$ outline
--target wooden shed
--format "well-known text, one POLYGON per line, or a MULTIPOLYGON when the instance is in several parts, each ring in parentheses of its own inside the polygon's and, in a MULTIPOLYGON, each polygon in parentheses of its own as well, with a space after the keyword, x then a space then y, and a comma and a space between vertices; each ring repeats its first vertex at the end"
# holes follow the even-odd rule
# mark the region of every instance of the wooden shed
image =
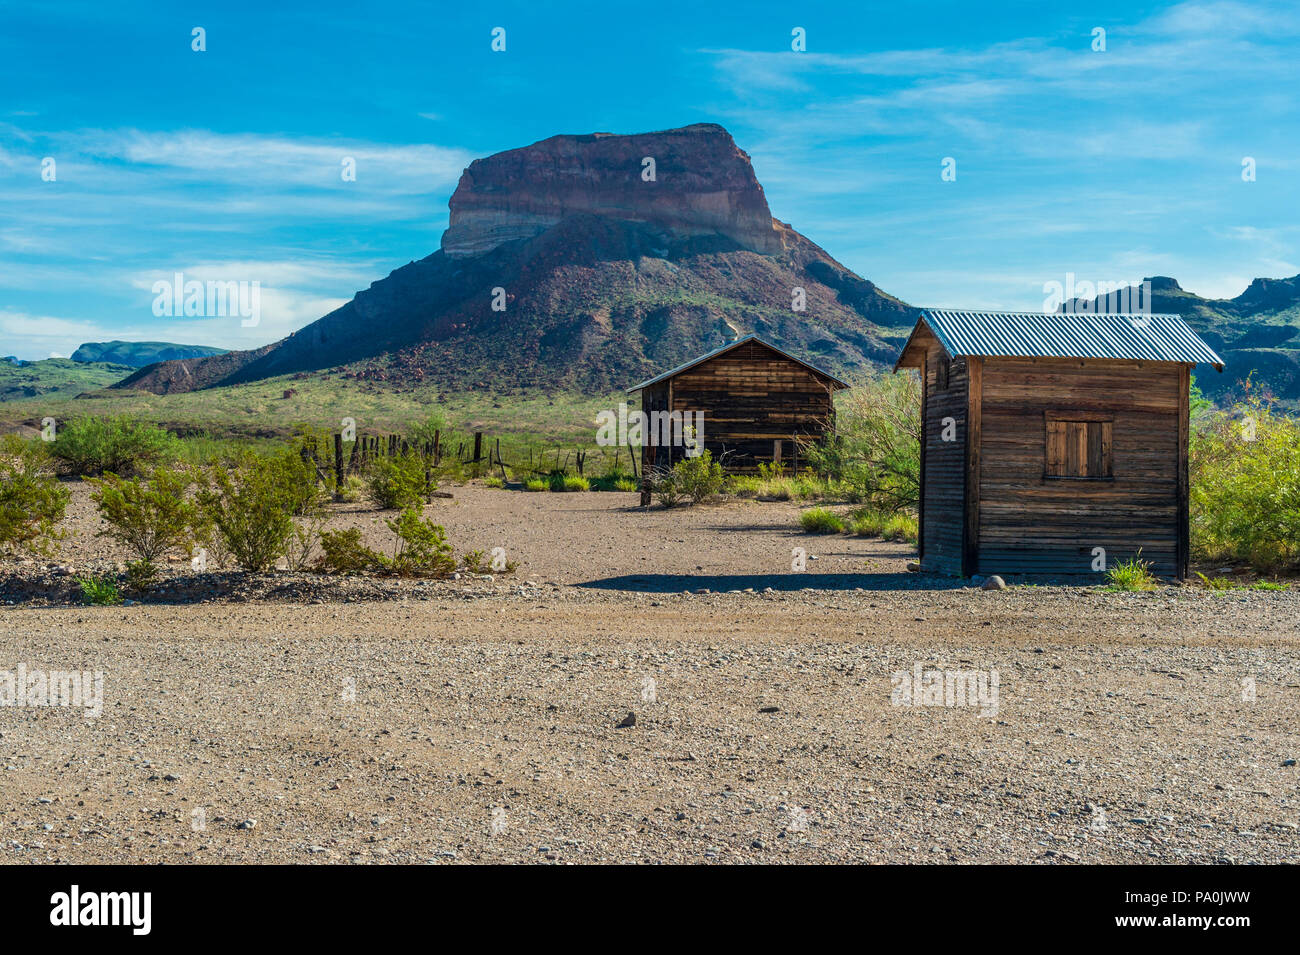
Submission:
MULTIPOLYGON (((750 334, 633 387, 628 393, 641 393, 641 411, 649 417, 667 412, 702 415, 703 446, 730 471, 755 471, 760 463, 778 461, 797 465, 797 440, 821 437, 833 421, 833 393, 849 386, 836 377, 750 334)), ((669 467, 685 456, 685 446, 666 437, 661 429, 647 426, 642 449, 642 466, 645 471, 669 467)))
POLYGON ((1222 370, 1222 360, 1175 314, 1059 314, 924 310, 894 368, 917 368, 922 380, 921 496, 919 544, 922 570, 948 574, 1092 574, 1139 554, 1161 576, 1182 578, 1188 575, 1188 447, 1190 370, 1199 362, 1222 370))

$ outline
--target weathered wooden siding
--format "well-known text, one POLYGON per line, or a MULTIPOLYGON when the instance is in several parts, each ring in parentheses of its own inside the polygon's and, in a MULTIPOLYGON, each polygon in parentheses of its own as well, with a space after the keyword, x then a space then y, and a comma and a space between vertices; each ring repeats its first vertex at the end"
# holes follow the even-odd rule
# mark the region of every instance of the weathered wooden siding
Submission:
MULTIPOLYGON (((641 467, 643 474, 668 467, 670 448, 656 445, 649 440, 648 436, 643 435, 641 467)), ((647 414, 657 411, 664 411, 668 410, 669 382, 663 382, 641 390, 641 410, 647 414)))
POLYGON ((931 335, 926 344, 925 363, 922 373, 924 385, 922 524, 921 558, 923 570, 945 574, 962 574, 964 531, 968 380, 967 363, 963 360, 949 361, 937 341, 931 335), (950 432, 952 440, 944 440, 945 418, 951 418, 950 432))
MULTIPOLYGON (((704 447, 730 470, 755 470, 759 463, 773 460, 775 441, 781 441, 783 459, 789 466, 793 457, 793 436, 821 438, 833 414, 832 389, 828 380, 759 343, 749 342, 670 378, 670 411, 703 412, 704 447)), ((672 461, 682 458, 682 448, 672 448, 672 461)))
POLYGON ((1180 471, 1184 466, 1179 417, 1184 406, 1185 366, 1172 363, 1062 359, 983 359, 978 467, 978 567, 980 573, 1091 574, 1095 547, 1105 548, 1108 565, 1135 555, 1138 549, 1157 574, 1172 576, 1179 572, 1180 471), (1047 477, 1047 420, 1053 418, 1111 421, 1110 480, 1063 479, 1047 477))

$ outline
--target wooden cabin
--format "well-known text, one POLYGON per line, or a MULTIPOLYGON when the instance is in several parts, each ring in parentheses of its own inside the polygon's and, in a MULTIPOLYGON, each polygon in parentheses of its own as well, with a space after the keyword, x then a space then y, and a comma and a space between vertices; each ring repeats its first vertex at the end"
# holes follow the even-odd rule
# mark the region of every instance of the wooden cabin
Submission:
POLYGON ((1055 314, 925 310, 894 367, 918 369, 922 384, 920 556, 922 570, 952 575, 1003 574, 1087 575, 1139 554, 1160 576, 1186 578, 1189 559, 1188 476, 1189 380, 1193 365, 1204 362, 1222 371, 1222 360, 1175 314, 1055 314))
MULTIPOLYGON (((834 418, 833 393, 849 385, 832 375, 750 334, 629 389, 641 395, 641 411, 647 415, 665 412, 702 414, 703 448, 730 471, 755 471, 760 463, 778 461, 797 467, 797 441, 823 437, 834 418)), ((643 472, 668 468, 685 456, 685 446, 664 436, 660 430, 647 426, 642 449, 643 472)))

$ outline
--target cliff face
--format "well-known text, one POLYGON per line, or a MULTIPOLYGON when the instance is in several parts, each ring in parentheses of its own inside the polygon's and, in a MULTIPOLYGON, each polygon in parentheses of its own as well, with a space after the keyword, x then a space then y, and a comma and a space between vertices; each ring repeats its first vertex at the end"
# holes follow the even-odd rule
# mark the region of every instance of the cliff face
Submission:
POLYGON ((451 257, 479 255, 504 242, 535 237, 568 217, 586 214, 655 226, 682 236, 721 234, 749 250, 769 254, 782 249, 762 188, 755 177, 748 155, 738 148, 728 132, 718 125, 700 124, 669 131, 632 135, 561 135, 473 162, 464 172, 450 201, 450 226, 442 238, 442 250, 451 257))

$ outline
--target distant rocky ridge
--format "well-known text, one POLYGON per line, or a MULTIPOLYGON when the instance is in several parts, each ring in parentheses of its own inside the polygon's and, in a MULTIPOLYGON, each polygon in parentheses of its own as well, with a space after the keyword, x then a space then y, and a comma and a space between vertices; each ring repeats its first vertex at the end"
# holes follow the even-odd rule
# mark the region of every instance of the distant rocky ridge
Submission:
POLYGON ((106 362, 126 365, 138 368, 162 361, 179 360, 223 354, 228 350, 209 346, 176 344, 163 342, 133 342, 114 340, 115 341, 83 343, 71 355, 71 360, 84 363, 97 362, 106 362))
MULTIPOLYGON (((117 386, 166 394, 326 369, 396 389, 434 381, 442 388, 508 391, 538 387, 598 392, 624 388, 713 348, 736 334, 753 332, 846 378, 891 365, 919 312, 852 272, 790 226, 772 218, 748 157, 721 126, 701 124, 662 132, 624 136, 605 133, 558 136, 476 161, 466 169, 449 203, 450 217, 439 251, 391 272, 345 305, 284 339, 255 350, 162 362, 142 368, 117 386), (794 308, 800 289, 805 308, 794 308)), ((1225 359, 1224 373, 1198 368, 1198 383, 1207 394, 1223 401, 1241 395, 1248 376, 1253 390, 1300 403, 1300 282, 1297 278, 1256 280, 1235 299, 1203 300, 1164 276, 1151 279, 1154 309, 1180 313, 1225 359)))
MULTIPOLYGON (((1206 299, 1182 288, 1174 278, 1160 275, 1144 279, 1151 289, 1151 312, 1178 313, 1223 358, 1226 367, 1221 374, 1206 368, 1197 369, 1197 384, 1207 396, 1223 401, 1242 397, 1247 393, 1276 397, 1292 404, 1300 399, 1300 275, 1281 279, 1256 278, 1240 295, 1229 299, 1206 299)), ((1101 297, 1091 300, 1090 309, 1101 311, 1105 302, 1101 297)), ((1078 310, 1078 300, 1071 306, 1078 310)))

